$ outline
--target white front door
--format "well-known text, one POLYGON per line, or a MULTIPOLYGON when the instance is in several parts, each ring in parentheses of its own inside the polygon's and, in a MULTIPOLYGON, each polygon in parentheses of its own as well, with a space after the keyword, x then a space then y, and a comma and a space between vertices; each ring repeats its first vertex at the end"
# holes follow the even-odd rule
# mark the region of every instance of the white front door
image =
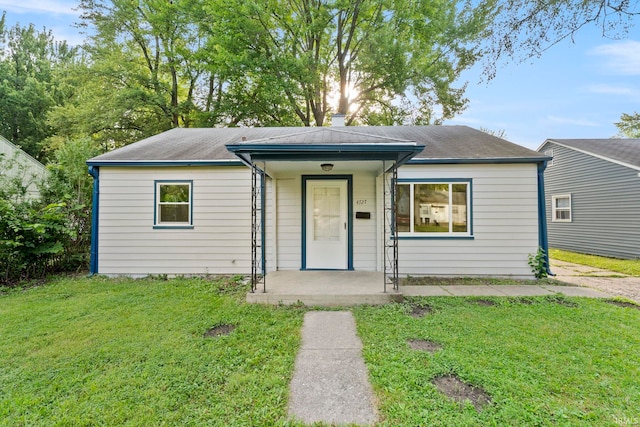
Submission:
POLYGON ((348 253, 347 180, 306 180, 306 269, 348 269, 348 253))

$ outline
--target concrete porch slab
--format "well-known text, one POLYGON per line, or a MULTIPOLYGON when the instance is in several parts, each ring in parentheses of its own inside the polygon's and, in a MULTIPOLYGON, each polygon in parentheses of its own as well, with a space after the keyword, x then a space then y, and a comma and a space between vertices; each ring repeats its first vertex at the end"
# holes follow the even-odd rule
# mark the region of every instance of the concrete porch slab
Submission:
POLYGON ((260 285, 255 293, 247 293, 246 302, 253 303, 280 305, 303 304, 309 306, 349 306, 363 304, 379 305, 393 302, 402 301, 402 293, 393 290, 390 286, 384 293, 384 274, 379 272, 351 271, 277 271, 266 274, 266 293, 260 285))

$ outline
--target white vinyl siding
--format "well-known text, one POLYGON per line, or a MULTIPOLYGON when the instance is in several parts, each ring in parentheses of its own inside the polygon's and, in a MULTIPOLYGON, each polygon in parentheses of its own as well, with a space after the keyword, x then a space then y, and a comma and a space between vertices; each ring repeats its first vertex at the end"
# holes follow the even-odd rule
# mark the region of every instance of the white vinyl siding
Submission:
MULTIPOLYGON (((277 218, 277 270, 300 270, 302 263, 302 244, 301 227, 302 221, 301 192, 302 186, 301 175, 308 174, 304 171, 300 171, 286 176, 280 176, 276 178, 277 218)), ((353 174, 353 215, 351 219, 353 227, 353 265, 355 270, 376 271, 377 238, 376 233, 376 215, 375 208, 376 204, 375 175, 360 172, 353 174), (355 212, 369 212, 371 215, 370 219, 355 219, 355 212)), ((273 263, 269 261, 267 265, 269 270, 273 269, 273 263)))
POLYGON ((250 270, 250 195, 251 189, 249 169, 245 167, 151 168, 121 168, 101 167, 100 172, 100 207, 98 272, 102 274, 146 275, 151 274, 247 274, 250 270), (193 198, 192 229, 154 229, 154 182, 159 181, 185 181, 193 181, 193 198))
MULTIPOLYGON (((251 267, 251 193, 250 170, 244 166, 147 168, 100 167, 99 274, 142 276, 149 274, 249 274, 251 267), (154 185, 156 181, 192 181, 192 229, 154 229, 154 185)), ((399 170, 399 179, 455 180, 464 179, 472 180, 472 195, 469 227, 473 229, 473 238, 455 239, 399 240, 399 266, 401 275, 477 276, 481 275, 527 277, 532 276, 527 260, 528 255, 536 252, 538 244, 537 191, 537 169, 535 164, 507 164, 503 165, 404 165, 399 170)), ((307 172, 299 170, 267 180, 266 202, 267 270, 297 270, 301 269, 302 239, 301 233, 302 213, 301 175, 307 172)), ((365 172, 353 172, 353 265, 355 270, 368 271, 382 270, 382 199, 381 178, 365 172), (355 219, 356 212, 370 213, 370 219, 355 219)))
POLYGON ((433 239, 399 240, 399 271, 401 275, 468 276, 488 275, 499 276, 532 277, 531 270, 527 263, 528 255, 537 252, 538 242, 537 168, 535 164, 506 164, 462 165, 406 165, 399 168, 398 179, 436 179, 440 180, 467 178, 473 180, 472 199, 470 203, 473 239, 433 239))

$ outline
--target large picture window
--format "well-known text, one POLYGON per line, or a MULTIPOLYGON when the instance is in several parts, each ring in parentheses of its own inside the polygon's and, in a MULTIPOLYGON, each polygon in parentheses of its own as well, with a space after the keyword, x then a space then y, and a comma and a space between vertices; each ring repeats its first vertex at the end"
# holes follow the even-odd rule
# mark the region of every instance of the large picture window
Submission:
POLYGON ((192 226, 192 181, 156 181, 155 186, 156 214, 155 221, 155 225, 163 227, 169 226, 188 227, 192 226))
POLYGON ((470 180, 458 181, 407 181, 399 180, 396 186, 396 230, 399 235, 431 236, 456 235, 471 236, 470 223, 470 204, 471 184, 470 180))
POLYGON ((562 195, 552 196, 552 222, 571 222, 572 218, 571 205, 572 207, 571 199, 571 195, 570 194, 566 195, 562 195))

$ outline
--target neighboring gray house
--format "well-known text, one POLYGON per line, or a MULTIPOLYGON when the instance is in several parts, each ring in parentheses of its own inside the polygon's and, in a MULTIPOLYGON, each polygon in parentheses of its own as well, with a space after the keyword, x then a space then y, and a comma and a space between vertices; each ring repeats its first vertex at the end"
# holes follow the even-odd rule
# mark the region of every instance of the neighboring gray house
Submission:
POLYGON ((629 259, 640 259, 640 139, 548 139, 537 150, 553 158, 548 164, 544 177, 546 196, 549 247, 583 253, 629 259))
POLYGON ((5 179, 19 177, 23 184, 27 186, 28 197, 39 197, 39 191, 35 182, 42 179, 46 176, 47 171, 45 166, 5 138, 0 135, 0 158, 1 162, 0 173, 0 183, 5 179), (11 164, 11 167, 6 166, 11 164))
POLYGON ((466 126, 332 127, 306 128, 237 128, 173 129, 87 161, 95 181, 91 273, 139 276, 151 274, 227 274, 268 273, 278 270, 350 270, 408 275, 533 277, 527 259, 546 243, 542 188, 542 175, 547 156, 466 126))

